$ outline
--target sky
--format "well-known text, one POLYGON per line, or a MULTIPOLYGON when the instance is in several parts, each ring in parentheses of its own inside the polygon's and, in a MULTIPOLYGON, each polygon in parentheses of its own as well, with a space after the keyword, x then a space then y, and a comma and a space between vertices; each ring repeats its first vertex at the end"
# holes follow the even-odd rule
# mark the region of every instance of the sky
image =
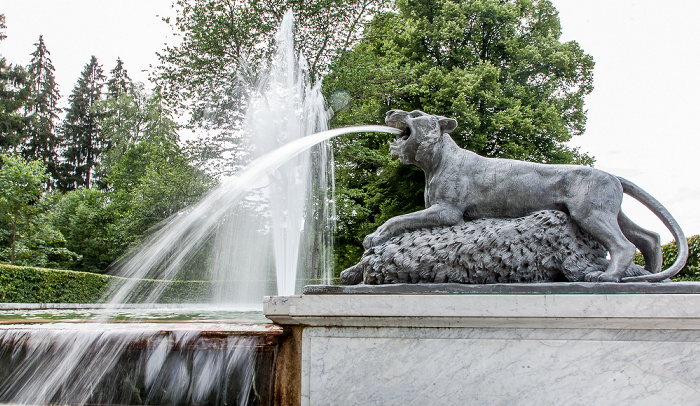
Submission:
MULTIPOLYGON (((586 99, 588 119, 586 132, 569 143, 595 157, 597 168, 628 179, 652 194, 672 213, 688 236, 700 234, 700 165, 697 117, 700 110, 700 78, 698 74, 700 61, 700 3, 692 0, 552 0, 560 15, 563 41, 575 40, 595 61, 593 92, 586 99)), ((161 16, 173 16, 172 0, 0 0, 0 12, 6 15, 7 39, 0 43, 0 54, 12 63, 27 64, 41 33, 56 68, 56 77, 62 97, 69 95, 91 55, 95 55, 107 74, 120 56, 133 80, 147 82, 149 66, 157 64, 156 52, 162 50, 166 42, 175 43, 171 28, 161 20, 161 16)), ((663 243, 671 241, 671 235, 649 211, 631 198, 626 196, 622 210, 635 222, 661 234, 663 243)))

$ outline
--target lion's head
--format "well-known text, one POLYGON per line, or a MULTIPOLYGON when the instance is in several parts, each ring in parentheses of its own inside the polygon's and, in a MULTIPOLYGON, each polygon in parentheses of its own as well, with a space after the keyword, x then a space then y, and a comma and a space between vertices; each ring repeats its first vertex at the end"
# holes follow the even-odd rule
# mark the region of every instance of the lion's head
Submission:
POLYGON ((401 134, 397 135, 395 140, 390 143, 390 151, 393 158, 398 158, 402 163, 418 165, 426 159, 434 144, 441 138, 442 134, 450 133, 456 128, 457 122, 453 119, 435 115, 431 115, 421 111, 416 110, 409 112, 398 110, 391 110, 386 115, 385 122, 389 126, 402 130, 401 134))

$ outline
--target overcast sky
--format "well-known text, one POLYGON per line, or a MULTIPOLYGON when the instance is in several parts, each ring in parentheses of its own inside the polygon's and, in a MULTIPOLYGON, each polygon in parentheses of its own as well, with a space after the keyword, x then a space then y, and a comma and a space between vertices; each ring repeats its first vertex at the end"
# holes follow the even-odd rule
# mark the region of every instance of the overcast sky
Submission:
MULTIPOLYGON (((560 15, 564 40, 576 40, 595 60, 595 91, 587 98, 588 122, 586 133, 571 142, 596 158, 596 167, 628 179, 648 191, 669 209, 689 236, 700 233, 700 168, 697 115, 699 109, 700 79, 697 72, 700 58, 700 3, 692 0, 552 0, 560 15)), ((42 33, 56 70, 56 77, 63 97, 69 95, 83 68, 92 55, 96 56, 107 74, 114 66, 119 55, 133 79, 146 82, 149 65, 157 63, 155 54, 172 35, 170 28, 159 16, 172 15, 171 0, 127 0, 113 1, 91 0, 4 0, 0 5, 0 13, 5 13, 8 39, 0 43, 0 54, 13 63, 27 64, 38 37, 42 33)), ((670 234, 647 210, 627 197, 622 208, 638 224, 661 233, 664 243, 671 239, 670 234)))

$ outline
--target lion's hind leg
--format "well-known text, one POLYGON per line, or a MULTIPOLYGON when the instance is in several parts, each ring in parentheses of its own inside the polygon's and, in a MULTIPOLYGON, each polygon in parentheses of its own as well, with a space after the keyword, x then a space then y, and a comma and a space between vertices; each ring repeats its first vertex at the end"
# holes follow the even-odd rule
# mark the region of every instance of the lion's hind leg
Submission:
POLYGON ((643 228, 639 226, 627 217, 623 212, 618 213, 618 223, 625 237, 640 250, 645 262, 645 269, 652 273, 657 273, 661 271, 663 258, 659 234, 643 228))
POLYGON ((570 210, 571 217, 578 224, 580 228, 587 232, 607 249, 610 254, 610 262, 605 272, 593 272, 586 275, 586 281, 595 282, 619 282, 622 276, 632 262, 636 251, 635 245, 628 241, 619 226, 617 220, 617 213, 596 209, 588 211, 584 217, 574 211, 570 210))

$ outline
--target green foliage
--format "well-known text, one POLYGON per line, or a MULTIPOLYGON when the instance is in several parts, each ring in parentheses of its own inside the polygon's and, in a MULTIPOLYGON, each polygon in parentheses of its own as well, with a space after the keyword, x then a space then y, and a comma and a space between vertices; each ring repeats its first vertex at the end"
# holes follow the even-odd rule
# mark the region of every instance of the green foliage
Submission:
POLYGON ((58 103, 60 97, 54 75, 54 67, 50 59, 50 52, 47 50, 42 36, 40 36, 38 42, 34 44, 37 48, 32 54, 32 59, 28 67, 28 71, 31 77, 31 95, 29 101, 25 107, 25 114, 28 121, 27 137, 22 144, 22 155, 29 160, 38 160, 43 161, 52 177, 46 179, 48 188, 53 188, 59 176, 58 167, 58 150, 59 138, 57 132, 57 125, 59 108, 58 103))
POLYGON ((104 190, 81 188, 66 193, 54 209, 54 223, 65 237, 67 248, 81 256, 71 268, 91 272, 103 272, 131 246, 139 242, 147 231, 161 221, 198 200, 213 184, 213 180, 192 166, 175 143, 159 138, 138 143, 128 148, 109 169, 104 190))
MULTIPOLYGON (((592 164, 592 158, 566 146, 565 142, 584 131, 586 118, 583 106, 584 98, 592 89, 593 60, 574 42, 561 43, 559 19, 556 11, 549 0, 480 0, 460 1, 400 0, 396 2, 397 10, 377 14, 366 29, 362 40, 333 63, 324 81, 324 91, 336 113, 332 125, 336 127, 357 124, 381 123, 388 109, 422 110, 455 118, 460 126, 451 134, 459 145, 482 155, 550 163, 592 164)), ((334 141, 340 222, 337 245, 344 258, 339 258, 337 268, 342 268, 357 260, 363 236, 390 217, 423 208, 422 193, 423 174, 417 169, 389 163, 387 143, 389 135, 351 135, 334 141)))
POLYGON ((122 60, 118 58, 115 68, 110 71, 111 77, 107 83, 108 94, 108 98, 117 98, 122 95, 131 93, 134 85, 125 68, 122 60))
POLYGON ((236 2, 220 0, 177 0, 175 6, 178 15, 173 19, 165 19, 181 39, 176 46, 166 47, 159 55, 160 64, 153 75, 169 107, 188 114, 192 128, 204 128, 206 138, 191 143, 188 148, 191 155, 199 157, 213 175, 233 174, 247 156, 248 150, 241 138, 241 122, 245 115, 248 92, 259 85, 259 75, 274 50, 274 35, 288 9, 294 11, 296 48, 308 61, 307 67, 314 81, 320 79, 333 59, 347 50, 358 38, 369 17, 386 6, 390 0, 263 0, 236 2))
POLYGON ((101 120, 102 116, 94 107, 102 98, 102 89, 105 78, 102 67, 97 61, 96 57, 92 56, 90 61, 85 67, 69 99, 70 106, 63 124, 63 161, 61 167, 61 178, 58 183, 59 188, 64 191, 73 190, 79 187, 91 187, 95 180, 92 177, 94 168, 105 146, 106 141, 100 131, 101 120))
MULTIPOLYGON (((675 281, 700 281, 700 234, 687 238, 689 249, 689 254, 688 259, 685 265, 673 279, 675 281)), ((666 269, 672 265, 676 259, 678 251, 677 245, 675 241, 662 246, 663 258, 663 262, 662 269, 666 269)), ((634 263, 644 267, 644 261, 640 252, 635 255, 634 263)))
POLYGON ((322 74, 335 55, 341 54, 358 39, 367 18, 387 5, 387 0, 261 0, 242 2, 232 2, 220 0, 177 0, 175 6, 178 15, 172 20, 168 18, 164 19, 182 39, 177 46, 168 46, 158 55, 161 63, 157 68, 157 83, 163 87, 166 100, 183 108, 187 102, 201 102, 209 99, 214 91, 228 88, 238 75, 248 76, 251 83, 256 82, 254 76, 262 61, 266 61, 273 49, 274 35, 286 11, 290 9, 294 11, 298 47, 308 61, 313 76, 322 74))
POLYGON ((104 292, 110 277, 91 273, 53 270, 39 268, 15 266, 0 264, 0 302, 13 303, 93 303, 98 301, 104 292))
POLYGON ((8 64, 4 57, 0 57, 0 152, 14 152, 26 136, 27 119, 23 114, 22 110, 27 103, 31 93, 31 88, 28 79, 28 74, 24 68, 16 65, 8 64))
MULTIPOLYGON (((86 272, 79 272, 0 264, 0 302, 9 303, 96 303, 101 301, 111 285, 118 285, 123 282, 123 278, 86 272)), ((207 281, 174 281, 170 282, 150 280, 143 280, 138 283, 136 290, 146 292, 151 290, 154 284, 168 284, 159 302, 166 303, 187 303, 200 302, 204 299, 211 296, 212 283, 207 281)))
POLYGON ((0 216, 5 223, 11 227, 11 242, 9 252, 9 261, 14 264, 17 250, 17 243, 37 213, 38 201, 43 191, 43 183, 46 177, 45 167, 38 161, 32 161, 28 162, 18 156, 10 155, 0 155, 2 161, 0 169, 0 216))
POLYGON ((119 213, 108 192, 96 189, 79 188, 73 191, 67 192, 56 205, 53 211, 55 225, 65 238, 67 249, 80 255, 71 268, 75 270, 94 272, 102 272, 125 250, 125 245, 115 225, 119 218, 119 213))
POLYGON ((127 151, 113 167, 107 181, 112 189, 111 195, 115 205, 119 207, 120 217, 116 224, 124 242, 128 244, 135 242, 151 227, 188 206, 198 201, 200 197, 214 185, 214 180, 190 164, 189 160, 175 143, 162 138, 158 138, 142 142, 127 151))
MULTIPOLYGON (((23 155, 27 162, 18 155, 3 155, 0 170, 0 260, 20 265, 67 268, 85 271, 103 272, 132 245, 140 241, 154 225, 194 202, 216 182, 194 165, 194 161, 181 146, 177 133, 178 127, 164 106, 160 88, 149 94, 141 84, 134 84, 128 76, 122 60, 118 59, 108 81, 94 55, 83 71, 68 99, 70 104, 62 124, 57 126, 59 96, 54 77, 54 68, 41 35, 28 68, 10 65, 0 57, 0 151, 14 151, 23 155)), ((0 41, 4 36, 4 15, 0 14, 0 41)))

